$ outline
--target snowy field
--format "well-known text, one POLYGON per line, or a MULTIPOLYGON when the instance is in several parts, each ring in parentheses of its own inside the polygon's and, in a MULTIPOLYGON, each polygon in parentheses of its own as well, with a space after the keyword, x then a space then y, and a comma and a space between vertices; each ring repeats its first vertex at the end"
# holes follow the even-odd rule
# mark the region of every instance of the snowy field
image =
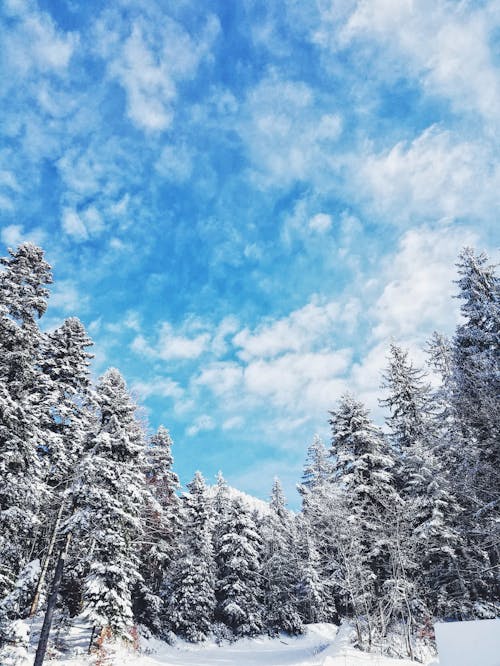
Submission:
MULTIPOLYGON (((349 632, 329 624, 309 625, 305 635, 298 637, 262 638, 241 640, 236 643, 219 646, 213 643, 194 645, 179 640, 174 647, 154 639, 142 642, 139 654, 124 647, 118 647, 106 657, 101 656, 99 661, 93 656, 88 656, 85 651, 88 644, 88 631, 84 628, 74 627, 66 640, 66 648, 72 651, 72 655, 48 662, 58 666, 90 666, 96 664, 107 666, 126 664, 132 666, 362 666, 415 666, 415 662, 389 658, 374 654, 366 654, 352 648, 349 643, 349 632)), ((438 663, 429 661, 428 666, 438 663)))
POLYGON ((492 620, 468 621, 457 623, 439 623, 435 624, 436 637, 441 666, 500 666, 500 619, 490 619, 492 620))

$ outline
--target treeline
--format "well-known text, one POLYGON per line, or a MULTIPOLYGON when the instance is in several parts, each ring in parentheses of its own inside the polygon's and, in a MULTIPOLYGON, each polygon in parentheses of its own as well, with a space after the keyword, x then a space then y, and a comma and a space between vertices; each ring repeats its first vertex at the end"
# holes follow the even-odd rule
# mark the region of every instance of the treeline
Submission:
POLYGON ((413 658, 417 638, 428 636, 433 618, 467 619, 496 616, 499 608, 499 348, 500 316, 499 281, 486 257, 466 248, 459 258, 457 287, 464 317, 451 340, 435 333, 428 345, 429 370, 440 379, 431 386, 423 369, 415 368, 402 348, 391 345, 383 383, 387 427, 383 431, 371 421, 364 405, 345 394, 331 413, 331 444, 327 447, 316 437, 309 448, 300 491, 304 505, 298 516, 288 512, 279 480, 274 483, 268 512, 259 513, 229 490, 221 475, 214 493, 198 472, 181 496, 168 431, 162 427, 151 437, 146 436, 123 378, 116 369, 109 369, 93 387, 90 376, 91 342, 80 320, 71 317, 52 333, 44 333, 37 322, 46 310, 52 274, 40 248, 26 243, 1 260, 0 283, 0 646, 3 664, 23 663, 27 638, 25 619, 44 610, 47 631, 55 608, 60 636, 76 616, 84 616, 93 628, 92 643, 99 646, 105 636, 129 637, 135 624, 167 640, 172 633, 197 642, 211 635, 221 638, 302 632, 305 622, 351 620, 361 648, 398 643, 413 658))

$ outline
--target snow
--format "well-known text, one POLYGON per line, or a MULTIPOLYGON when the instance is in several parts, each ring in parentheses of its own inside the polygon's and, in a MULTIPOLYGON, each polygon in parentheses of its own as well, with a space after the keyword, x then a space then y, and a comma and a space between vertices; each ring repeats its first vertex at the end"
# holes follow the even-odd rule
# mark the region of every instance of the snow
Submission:
MULTIPOLYGON (((122 644, 108 650, 108 658, 101 661, 108 666, 116 665, 137 666, 363 666, 415 666, 415 662, 388 658, 379 655, 362 653, 350 646, 349 635, 352 631, 348 626, 338 629, 335 625, 324 623, 308 625, 304 636, 293 637, 282 635, 276 638, 262 637, 251 639, 242 639, 232 643, 225 643, 220 646, 210 641, 200 644, 192 644, 179 640, 173 646, 156 639, 141 640, 141 648, 138 653, 122 644)), ((86 654, 89 638, 90 629, 81 623, 72 627, 65 641, 67 647, 73 654, 51 662, 56 666, 95 666, 97 658, 86 654)))
POLYGON ((483 620, 460 622, 438 623, 434 625, 438 650, 440 666, 500 666, 500 619, 492 619, 490 620, 483 620))
MULTIPOLYGON (((256 511, 259 516, 263 517, 268 515, 270 510, 269 507, 269 503, 265 501, 237 489, 227 484, 227 493, 229 498, 234 500, 240 498, 251 511, 256 511)), ((209 485, 207 488, 207 493, 208 497, 213 498, 215 497, 217 490, 217 485, 209 485)))

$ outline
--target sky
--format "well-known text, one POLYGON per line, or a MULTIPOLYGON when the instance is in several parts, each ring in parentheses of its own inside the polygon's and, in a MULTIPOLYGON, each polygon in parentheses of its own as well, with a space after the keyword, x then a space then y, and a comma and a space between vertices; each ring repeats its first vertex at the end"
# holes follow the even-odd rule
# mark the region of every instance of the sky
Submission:
POLYGON ((328 412, 347 389, 364 401, 379 422, 380 375, 391 340, 409 348, 416 363, 424 362, 423 346, 434 329, 450 334, 458 318, 454 262, 464 244, 495 254, 500 187, 500 5, 498 0, 459 1, 429 0, 217 0, 107 0, 4 0, 0 9, 0 250, 28 240, 41 244, 54 270, 54 284, 44 327, 56 327, 68 316, 79 316, 95 342, 94 374, 97 378, 109 365, 120 368, 152 430, 162 423, 172 432, 176 468, 185 484, 199 468, 211 483, 220 468, 231 484, 265 499, 276 475, 280 477, 293 507, 307 446, 318 432, 328 445, 328 412))

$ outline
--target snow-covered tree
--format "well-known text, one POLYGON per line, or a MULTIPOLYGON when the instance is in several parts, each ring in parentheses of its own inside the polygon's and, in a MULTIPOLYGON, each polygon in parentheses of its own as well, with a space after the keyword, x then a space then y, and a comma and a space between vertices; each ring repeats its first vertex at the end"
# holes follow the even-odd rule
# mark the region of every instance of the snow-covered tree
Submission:
POLYGON ((43 401, 43 382, 39 368, 40 352, 43 337, 36 322, 46 311, 48 294, 46 286, 52 282, 50 267, 44 259, 43 250, 27 242, 14 251, 9 250, 10 257, 0 259, 0 330, 0 537, 0 599, 14 587, 17 576, 27 560, 39 520, 38 509, 46 494, 38 452, 44 446, 45 438, 40 424, 45 407, 43 401))
POLYGON ((500 593, 498 578, 495 574, 500 558, 499 542, 500 530, 500 503, 498 489, 500 485, 500 450, 498 434, 500 427, 500 356, 499 352, 500 334, 500 282, 495 270, 484 253, 478 254, 470 248, 465 248, 459 257, 457 281, 463 321, 457 328, 452 342, 453 372, 451 399, 453 414, 459 425, 458 441, 463 461, 454 472, 465 513, 461 523, 468 542, 469 552, 464 568, 468 569, 469 589, 477 607, 483 608, 485 601, 495 601, 500 593))
POLYGON ((295 533, 293 520, 286 506, 286 500, 280 480, 276 478, 273 484, 270 501, 270 511, 264 522, 264 531, 265 551, 263 567, 264 620, 268 632, 273 635, 281 631, 291 634, 299 634, 304 630, 299 613, 299 601, 297 592, 300 579, 298 555, 295 546, 295 533))
POLYGON ((395 488, 394 469, 394 460, 389 447, 379 428, 370 420, 368 411, 361 402, 346 394, 340 399, 337 409, 331 412, 332 446, 331 452, 334 463, 334 480, 335 490, 331 518, 336 524, 338 539, 336 555, 340 568, 338 573, 337 586, 340 606, 357 618, 364 616, 368 633, 368 645, 372 642, 378 611, 375 600, 383 593, 384 585, 389 575, 388 566, 389 544, 383 527, 384 521, 399 499, 395 488))
POLYGON ((182 526, 183 536, 177 561, 173 569, 170 583, 171 594, 167 608, 168 620, 173 630, 193 642, 198 642, 208 638, 213 625, 216 602, 215 593, 215 566, 211 532, 212 526, 212 512, 205 482, 201 473, 197 472, 188 486, 188 492, 183 497, 183 522, 182 526))
POLYGON ((72 471, 81 456, 84 440, 90 425, 90 416, 93 405, 90 371, 90 363, 93 355, 86 350, 93 344, 80 320, 76 316, 65 320, 61 326, 46 336, 43 346, 41 368, 45 377, 49 379, 45 401, 49 408, 49 413, 44 416, 49 419, 44 428, 52 434, 49 444, 44 450, 44 454, 48 459, 48 475, 52 485, 66 487, 71 479, 72 471))
POLYGON ((296 546, 299 557, 298 583, 296 592, 297 596, 299 613, 304 623, 328 622, 332 620, 335 615, 335 611, 333 603, 333 592, 325 577, 321 557, 308 520, 303 514, 296 518, 296 546))
POLYGON ((453 342, 454 370, 454 387, 453 402, 470 441, 469 445, 475 450, 477 457, 475 468, 477 476, 473 483, 480 493, 480 501, 498 507, 499 499, 496 491, 500 484, 500 447, 498 443, 498 433, 500 429, 500 280, 496 275, 494 266, 489 265, 485 254, 477 254, 467 247, 460 256, 458 267, 459 271, 459 295, 464 322, 458 326, 453 342))
POLYGON ((44 463, 44 472, 49 492, 41 509, 45 517, 43 529, 39 530, 36 550, 43 562, 30 613, 36 612, 50 566, 53 562, 53 552, 60 536, 61 523, 70 510, 67 501, 67 493, 82 454, 85 439, 93 426, 96 415, 90 376, 90 361, 93 356, 86 350, 93 344, 88 336, 82 323, 76 318, 69 318, 58 328, 46 336, 43 342, 40 365, 44 380, 44 400, 45 410, 42 415, 45 442, 40 454, 44 463))
POLYGON ((217 475, 217 480, 215 489, 215 493, 212 500, 213 520, 212 538, 213 542, 214 552, 218 553, 221 547, 221 540, 225 532, 228 515, 231 505, 231 501, 228 484, 220 470, 217 475))
POLYGON ((4 646, 0 650, 0 663, 4 666, 27 666, 30 662, 28 650, 29 640, 29 625, 23 620, 18 619, 11 622, 6 629, 3 638, 4 646))
POLYGON ((136 407, 129 395, 125 382, 117 369, 109 369, 100 380, 96 393, 100 416, 98 429, 89 436, 79 475, 70 491, 76 509, 66 524, 66 530, 72 530, 79 541, 80 550, 87 563, 88 571, 84 581, 82 596, 84 614, 98 630, 110 629, 115 636, 126 636, 132 622, 132 606, 131 591, 139 576, 136 543, 142 531, 139 519, 144 500, 144 484, 142 471, 144 446, 142 429, 135 415, 136 407))
POLYGON ((303 493, 327 481, 331 478, 332 468, 331 461, 327 449, 319 436, 315 435, 312 442, 307 449, 306 458, 301 483, 299 487, 299 492, 303 493))
POLYGON ((148 491, 141 519, 143 528, 143 542, 140 554, 140 570, 141 576, 134 594, 134 615, 137 621, 158 634, 162 632, 165 622, 163 606, 168 590, 168 575, 175 556, 178 551, 182 524, 180 513, 180 502, 177 492, 180 483, 177 474, 173 471, 172 440, 167 429, 161 425, 156 434, 151 437, 145 456, 145 478, 148 491))
POLYGON ((252 636, 261 633, 263 626, 262 613, 261 572, 263 547, 262 538, 252 517, 250 510, 239 497, 230 502, 219 543, 219 549, 216 555, 218 578, 217 584, 218 616, 233 632, 237 636, 252 636))
POLYGON ((418 540, 420 566, 418 574, 421 578, 419 586, 422 597, 431 609, 442 616, 453 614, 456 596, 463 593, 463 589, 454 590, 457 579, 455 561, 459 538, 455 525, 457 513, 461 509, 451 491, 447 475, 440 465, 437 452, 439 430, 436 424, 432 392, 424 374, 409 361, 407 352, 395 345, 391 345, 388 367, 385 374, 383 387, 388 391, 388 397, 380 402, 388 407, 390 412, 387 422, 393 444, 399 452, 399 477, 400 495, 404 501, 412 501, 412 529, 418 540))
POLYGON ((28 563, 21 571, 11 592, 0 600, 0 645, 7 640, 9 635, 11 622, 16 620, 20 617, 25 619, 28 615, 30 606, 40 573, 40 563, 37 559, 28 563))

